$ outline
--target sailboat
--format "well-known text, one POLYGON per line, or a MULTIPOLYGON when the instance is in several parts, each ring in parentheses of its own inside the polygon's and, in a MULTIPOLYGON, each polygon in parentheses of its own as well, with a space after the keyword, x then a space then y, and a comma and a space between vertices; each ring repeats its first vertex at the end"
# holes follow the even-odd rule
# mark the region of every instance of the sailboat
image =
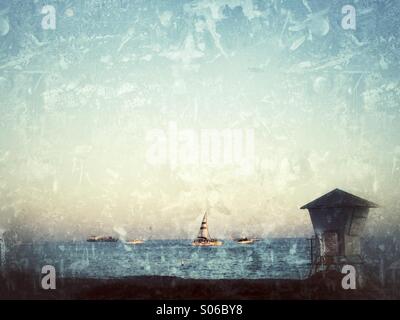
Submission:
POLYGON ((218 246, 222 245, 222 242, 218 240, 214 239, 211 238, 208 230, 207 213, 208 212, 205 212, 201 225, 198 236, 197 237, 192 243, 193 246, 218 246))

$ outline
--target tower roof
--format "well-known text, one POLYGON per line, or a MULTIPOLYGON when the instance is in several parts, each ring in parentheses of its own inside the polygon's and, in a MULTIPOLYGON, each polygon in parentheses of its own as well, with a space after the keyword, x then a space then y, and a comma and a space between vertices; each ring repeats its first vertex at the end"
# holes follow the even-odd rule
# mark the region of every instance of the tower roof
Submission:
POLYGON ((335 189, 330 192, 316 199, 301 207, 301 209, 333 208, 354 207, 377 208, 378 206, 377 204, 351 194, 339 189, 335 189))

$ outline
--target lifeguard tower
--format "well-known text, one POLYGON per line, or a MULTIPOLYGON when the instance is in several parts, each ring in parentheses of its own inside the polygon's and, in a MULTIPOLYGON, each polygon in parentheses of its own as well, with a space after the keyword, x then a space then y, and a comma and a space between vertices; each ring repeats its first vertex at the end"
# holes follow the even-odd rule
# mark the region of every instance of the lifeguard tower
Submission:
POLYGON ((301 207, 301 209, 308 209, 313 226, 315 235, 311 240, 311 264, 310 275, 314 273, 322 271, 335 270, 340 271, 343 265, 348 264, 355 266, 362 264, 360 237, 363 231, 368 217, 369 209, 379 207, 376 204, 346 192, 339 189, 336 189, 301 207))

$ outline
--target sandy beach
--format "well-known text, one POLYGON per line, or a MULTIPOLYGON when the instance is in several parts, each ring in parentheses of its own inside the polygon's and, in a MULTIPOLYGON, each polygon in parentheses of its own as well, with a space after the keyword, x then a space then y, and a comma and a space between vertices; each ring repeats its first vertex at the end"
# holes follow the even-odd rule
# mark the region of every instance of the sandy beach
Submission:
POLYGON ((303 280, 284 280, 266 279, 250 280, 246 279, 230 280, 201 280, 154 276, 134 277, 119 279, 90 279, 68 278, 58 280, 56 290, 44 290, 40 288, 40 277, 34 279, 25 274, 18 274, 8 275, 7 279, 2 279, 0 290, 0 299, 88 299, 92 300, 103 299, 131 299, 135 300, 156 299, 209 300, 218 300, 222 299, 229 300, 277 300, 320 299, 324 300, 331 299, 393 299, 397 297, 393 294, 374 285, 370 285, 354 290, 343 290, 340 284, 341 274, 332 273, 323 278, 319 275, 303 280))

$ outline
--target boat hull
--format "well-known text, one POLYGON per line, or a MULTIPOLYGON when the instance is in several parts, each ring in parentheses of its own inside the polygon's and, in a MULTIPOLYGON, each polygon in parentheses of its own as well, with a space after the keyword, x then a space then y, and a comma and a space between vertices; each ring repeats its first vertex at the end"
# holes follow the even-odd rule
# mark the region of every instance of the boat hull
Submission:
POLYGON ((133 245, 142 244, 145 242, 142 240, 130 240, 132 241, 127 241, 126 244, 133 245))
POLYGON ((254 242, 254 240, 247 240, 243 241, 237 241, 238 244, 253 244, 254 242))
POLYGON ((99 237, 97 238, 89 238, 88 237, 87 242, 118 242, 118 239, 110 237, 99 237))
POLYGON ((207 246, 205 247, 214 246, 220 246, 224 243, 221 241, 215 240, 217 241, 206 241, 202 242, 194 241, 192 243, 193 246, 207 246))

